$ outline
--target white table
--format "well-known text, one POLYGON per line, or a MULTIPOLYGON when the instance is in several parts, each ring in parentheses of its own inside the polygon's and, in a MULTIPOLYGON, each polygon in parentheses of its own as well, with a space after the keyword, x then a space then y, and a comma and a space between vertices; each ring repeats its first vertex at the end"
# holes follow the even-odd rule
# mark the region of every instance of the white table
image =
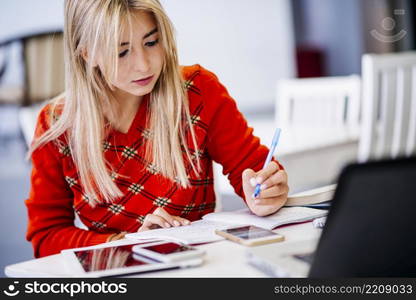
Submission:
MULTIPOLYGON (((205 261, 202 266, 193 268, 148 273, 132 277, 265 277, 265 275, 253 267, 247 264, 245 255, 248 248, 244 246, 226 240, 218 242, 196 246, 206 251, 205 261)), ((7 266, 5 269, 5 274, 10 277, 72 277, 66 270, 61 254, 57 254, 46 257, 27 261, 7 266)), ((275 244, 277 250, 280 245, 289 246, 291 243, 303 240, 308 240, 319 237, 321 233, 321 229, 317 229, 313 227, 312 222, 284 226, 275 230, 285 236, 285 241, 275 244)))

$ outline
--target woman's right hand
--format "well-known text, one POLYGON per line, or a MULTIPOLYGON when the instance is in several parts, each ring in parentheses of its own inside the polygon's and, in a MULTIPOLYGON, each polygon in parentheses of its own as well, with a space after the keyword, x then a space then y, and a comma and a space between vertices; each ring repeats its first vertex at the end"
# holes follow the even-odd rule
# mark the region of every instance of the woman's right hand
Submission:
POLYGON ((190 224, 189 220, 176 216, 170 215, 167 211, 160 207, 151 214, 147 214, 142 225, 139 229, 138 232, 144 231, 157 228, 163 228, 176 227, 190 224))

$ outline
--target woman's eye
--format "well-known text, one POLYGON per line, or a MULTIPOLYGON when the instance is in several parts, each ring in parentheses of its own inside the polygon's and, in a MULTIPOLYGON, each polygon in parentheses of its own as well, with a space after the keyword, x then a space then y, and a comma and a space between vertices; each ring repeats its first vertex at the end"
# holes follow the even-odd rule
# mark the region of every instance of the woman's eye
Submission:
POLYGON ((159 41, 159 39, 155 39, 157 40, 147 42, 146 41, 145 46, 152 47, 156 45, 159 41))
POLYGON ((119 56, 120 58, 123 57, 127 54, 128 50, 124 50, 123 52, 119 53, 119 56))

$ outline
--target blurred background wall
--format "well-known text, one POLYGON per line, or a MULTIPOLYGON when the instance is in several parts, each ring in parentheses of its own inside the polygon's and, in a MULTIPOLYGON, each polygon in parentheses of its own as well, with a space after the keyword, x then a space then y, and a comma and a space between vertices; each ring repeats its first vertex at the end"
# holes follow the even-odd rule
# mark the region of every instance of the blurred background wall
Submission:
MULTIPOLYGON (((415 2, 410 0, 353 0, 345 1, 323 0, 316 1, 306 0, 259 0, 254 6, 252 1, 245 0, 213 1, 161 0, 177 31, 177 37, 181 63, 186 65, 198 63, 217 73, 239 104, 240 109, 248 113, 269 110, 274 104, 276 79, 280 78, 347 75, 360 72, 361 55, 368 52, 381 53, 414 49, 414 18, 415 2), (393 44, 381 43, 371 36, 370 30, 378 30, 381 34, 392 35, 403 29, 407 32, 406 38, 393 44), (383 20, 390 16, 396 21, 395 27, 391 31, 383 28, 383 20), (402 9, 404 14, 395 14, 395 9, 402 9)), ((44 0, 38 1, 19 0, 15 1, 2 1, 0 15, 0 41, 26 34, 59 29, 63 27, 63 0, 44 0)), ((14 44, 9 58, 12 66, 1 80, 2 84, 18 84, 22 82, 19 60, 19 44, 14 44)))
POLYGON ((291 4, 289 0, 264 0, 253 3, 252 1, 230 0, 195 1, 179 0, 174 1, 166 0, 163 3, 177 30, 179 50, 181 63, 186 65, 198 63, 215 72, 228 89, 231 95, 236 99, 241 110, 249 112, 262 112, 273 109, 275 93, 276 78, 288 78, 296 76, 295 70, 293 21, 291 11, 291 4))

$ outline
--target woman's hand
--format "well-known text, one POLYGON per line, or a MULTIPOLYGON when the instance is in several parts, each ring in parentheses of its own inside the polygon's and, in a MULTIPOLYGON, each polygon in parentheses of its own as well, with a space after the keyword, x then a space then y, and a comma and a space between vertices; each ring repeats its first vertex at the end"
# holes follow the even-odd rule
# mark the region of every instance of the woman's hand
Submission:
POLYGON ((289 189, 288 184, 287 173, 283 170, 279 170, 279 167, 277 163, 272 161, 265 169, 255 173, 252 169, 246 169, 242 174, 243 188, 247 205, 253 213, 259 216, 265 216, 274 213, 284 205, 287 199, 289 189), (257 183, 261 184, 260 194, 255 199, 253 194, 257 183))
POLYGON ((170 215, 167 211, 160 207, 151 214, 147 214, 142 225, 137 232, 139 232, 151 229, 160 228, 165 228, 181 226, 190 224, 189 220, 176 216, 170 215))
POLYGON ((124 239, 124 238, 127 233, 127 232, 122 231, 124 232, 116 233, 115 233, 111 235, 107 238, 106 242, 109 242, 117 240, 124 239))
MULTIPOLYGON (((186 219, 179 217, 171 215, 162 208, 159 207, 151 214, 146 215, 143 224, 139 229, 138 232, 161 227, 164 228, 175 227, 185 225, 189 225, 190 221, 186 219)), ((109 236, 106 241, 107 242, 123 239, 127 232, 121 232, 119 233, 115 233, 109 236)))

